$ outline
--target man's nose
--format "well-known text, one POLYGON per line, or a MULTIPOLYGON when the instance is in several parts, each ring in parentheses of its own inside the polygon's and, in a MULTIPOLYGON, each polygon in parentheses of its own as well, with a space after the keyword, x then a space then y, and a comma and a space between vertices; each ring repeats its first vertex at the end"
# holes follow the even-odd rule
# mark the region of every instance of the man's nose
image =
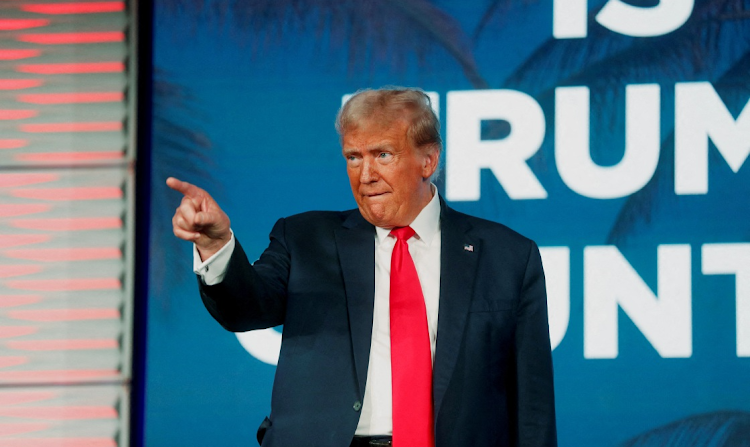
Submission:
POLYGON ((376 182, 378 179, 377 169, 373 161, 365 159, 363 161, 362 168, 360 174, 360 183, 367 183, 376 182))

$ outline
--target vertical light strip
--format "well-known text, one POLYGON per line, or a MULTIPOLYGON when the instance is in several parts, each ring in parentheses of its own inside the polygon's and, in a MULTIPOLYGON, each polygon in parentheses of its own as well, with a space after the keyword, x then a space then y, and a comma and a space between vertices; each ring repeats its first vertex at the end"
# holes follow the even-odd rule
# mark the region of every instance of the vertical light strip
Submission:
POLYGON ((4 0, 0 5, 0 186, 0 426, 0 445, 57 445, 128 446, 132 346, 134 218, 135 96, 136 87, 134 9, 122 1, 4 0))

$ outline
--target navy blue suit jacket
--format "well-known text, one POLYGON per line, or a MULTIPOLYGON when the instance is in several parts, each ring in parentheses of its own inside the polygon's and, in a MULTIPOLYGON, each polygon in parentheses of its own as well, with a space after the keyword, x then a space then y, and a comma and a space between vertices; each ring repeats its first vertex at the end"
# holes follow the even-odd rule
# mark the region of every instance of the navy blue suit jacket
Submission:
MULTIPOLYGON (((311 446, 345 447, 350 444, 358 422, 368 368, 374 304, 374 227, 356 210, 340 212, 310 212, 278 220, 270 235, 270 245, 252 266, 238 243, 232 256, 223 282, 214 286, 200 285, 203 302, 215 319, 229 331, 242 331, 284 325, 281 351, 272 393, 271 413, 264 423, 263 446, 288 447, 311 446)), ((476 218, 452 210, 441 201, 441 277, 437 340, 433 369, 436 447, 556 446, 553 380, 544 279, 539 252, 534 242, 497 223, 476 218)))

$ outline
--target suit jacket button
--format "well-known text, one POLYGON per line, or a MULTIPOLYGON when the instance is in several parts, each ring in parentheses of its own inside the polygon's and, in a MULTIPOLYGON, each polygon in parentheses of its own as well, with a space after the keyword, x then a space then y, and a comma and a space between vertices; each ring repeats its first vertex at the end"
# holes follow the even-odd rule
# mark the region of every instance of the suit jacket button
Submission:
POLYGON ((362 407, 362 403, 360 401, 356 401, 353 405, 353 410, 355 411, 359 411, 362 407))

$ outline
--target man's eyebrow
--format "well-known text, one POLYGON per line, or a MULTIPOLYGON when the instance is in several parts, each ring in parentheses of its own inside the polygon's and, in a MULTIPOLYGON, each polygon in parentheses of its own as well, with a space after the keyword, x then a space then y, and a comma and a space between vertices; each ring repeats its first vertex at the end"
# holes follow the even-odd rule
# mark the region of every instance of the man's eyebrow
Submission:
POLYGON ((378 152, 386 150, 390 151, 393 150, 393 146, 386 142, 379 142, 374 144, 363 149, 356 148, 350 147, 345 147, 341 150, 346 157, 346 155, 357 154, 365 152, 373 153, 374 152, 378 152))

